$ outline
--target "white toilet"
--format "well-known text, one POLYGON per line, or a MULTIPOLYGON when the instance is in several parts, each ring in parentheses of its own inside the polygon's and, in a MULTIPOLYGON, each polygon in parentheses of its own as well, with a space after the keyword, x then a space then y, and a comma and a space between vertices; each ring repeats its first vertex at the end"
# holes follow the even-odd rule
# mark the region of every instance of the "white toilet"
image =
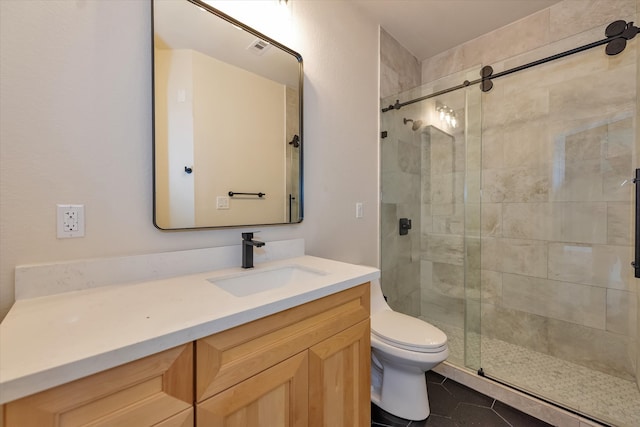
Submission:
POLYGON ((422 420, 428 417, 430 413, 426 383, 425 372, 444 361, 449 355, 446 336, 441 330, 421 320, 392 310, 384 299, 379 281, 371 281, 371 347, 372 351, 371 374, 371 401, 385 411, 401 418, 412 420, 422 420))

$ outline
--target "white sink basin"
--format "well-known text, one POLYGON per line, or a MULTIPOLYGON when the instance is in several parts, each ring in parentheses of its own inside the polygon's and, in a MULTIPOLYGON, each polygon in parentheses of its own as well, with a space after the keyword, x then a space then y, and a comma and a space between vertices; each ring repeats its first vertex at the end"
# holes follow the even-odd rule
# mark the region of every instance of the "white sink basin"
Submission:
POLYGON ((302 284, 306 281, 326 275, 327 273, 323 271, 297 265, 290 265, 270 269, 258 270, 252 270, 231 275, 206 279, 211 283, 225 291, 237 297, 243 297, 291 285, 302 284))

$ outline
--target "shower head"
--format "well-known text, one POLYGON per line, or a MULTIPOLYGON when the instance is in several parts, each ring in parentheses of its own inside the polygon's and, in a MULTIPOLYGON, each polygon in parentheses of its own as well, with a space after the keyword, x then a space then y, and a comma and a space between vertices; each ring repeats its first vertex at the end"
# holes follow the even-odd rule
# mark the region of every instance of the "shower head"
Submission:
POLYGON ((411 122, 413 123, 412 128, 413 131, 417 130, 422 126, 422 122, 421 120, 417 120, 415 121, 412 119, 403 118, 403 123, 406 124, 409 122, 411 122))

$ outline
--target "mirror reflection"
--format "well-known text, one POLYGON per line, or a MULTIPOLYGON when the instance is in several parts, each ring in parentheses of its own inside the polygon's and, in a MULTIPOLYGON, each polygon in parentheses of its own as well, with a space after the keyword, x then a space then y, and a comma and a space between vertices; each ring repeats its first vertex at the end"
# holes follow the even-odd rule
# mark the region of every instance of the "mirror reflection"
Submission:
POLYGON ((161 229, 182 229, 294 223, 302 221, 302 59, 300 55, 198 0, 153 0, 154 110, 154 224, 161 229))

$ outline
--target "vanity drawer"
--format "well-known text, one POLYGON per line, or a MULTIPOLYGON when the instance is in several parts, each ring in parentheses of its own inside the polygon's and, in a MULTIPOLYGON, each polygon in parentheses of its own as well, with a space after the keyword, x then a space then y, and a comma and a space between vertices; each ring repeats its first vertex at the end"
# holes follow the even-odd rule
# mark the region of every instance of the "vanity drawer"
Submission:
POLYGON ((193 422, 193 359, 192 342, 145 358, 8 403, 5 407, 5 427, 48 426, 109 425, 113 426, 120 425, 181 427, 193 422))
POLYGON ((243 381, 360 322, 369 318, 369 282, 365 284, 310 302, 196 341, 196 401, 200 402, 243 381))

